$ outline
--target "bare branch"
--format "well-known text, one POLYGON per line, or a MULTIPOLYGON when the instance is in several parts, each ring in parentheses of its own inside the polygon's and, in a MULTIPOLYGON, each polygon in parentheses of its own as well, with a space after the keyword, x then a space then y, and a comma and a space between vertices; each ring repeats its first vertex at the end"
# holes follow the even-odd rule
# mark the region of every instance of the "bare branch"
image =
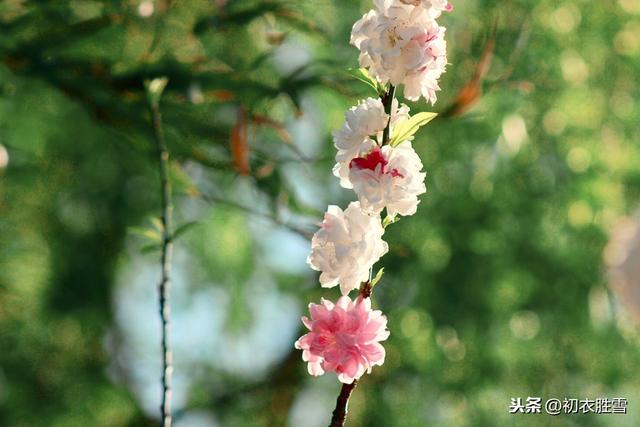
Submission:
POLYGON ((161 252, 162 277, 158 287, 159 306, 162 328, 162 357, 163 361, 162 382, 162 393, 161 414, 163 427, 171 427, 171 380, 173 368, 173 358, 170 340, 170 295, 173 247, 173 234, 172 213, 173 209, 171 183, 169 177, 169 155, 166 145, 159 106, 159 100, 166 83, 166 79, 155 79, 146 84, 155 139, 159 166, 160 182, 162 235, 161 252))
POLYGON ((336 406, 333 412, 332 418, 331 422, 330 427, 343 427, 346 421, 346 417, 348 412, 348 404, 351 393, 356 388, 357 384, 357 380, 355 380, 350 384, 343 384, 339 395, 337 399, 336 406))

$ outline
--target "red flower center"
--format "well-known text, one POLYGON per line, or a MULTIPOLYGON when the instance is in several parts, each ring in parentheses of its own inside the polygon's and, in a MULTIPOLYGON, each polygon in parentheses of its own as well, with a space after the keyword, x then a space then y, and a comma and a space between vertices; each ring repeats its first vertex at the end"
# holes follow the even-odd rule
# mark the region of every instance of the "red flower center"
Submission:
POLYGON ((367 169, 375 172, 380 164, 379 175, 389 173, 393 177, 403 177, 403 175, 395 168, 390 171, 384 171, 389 161, 384 156, 380 148, 375 146, 372 151, 363 157, 358 157, 351 160, 349 167, 350 169, 355 167, 360 170, 367 169))
POLYGON ((375 171, 379 164, 381 165, 380 172, 381 174, 385 173, 384 169, 388 162, 384 157, 380 148, 379 147, 375 147, 370 153, 363 157, 358 157, 353 159, 349 164, 349 168, 355 167, 359 169, 367 169, 375 171))

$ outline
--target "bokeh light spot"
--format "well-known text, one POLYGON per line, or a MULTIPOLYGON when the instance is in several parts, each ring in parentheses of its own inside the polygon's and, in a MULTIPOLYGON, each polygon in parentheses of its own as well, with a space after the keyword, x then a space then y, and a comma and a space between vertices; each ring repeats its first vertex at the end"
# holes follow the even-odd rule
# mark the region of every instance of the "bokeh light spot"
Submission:
POLYGON ((526 125, 524 119, 519 114, 512 114, 505 118, 502 123, 502 136, 499 141, 499 148, 502 153, 507 154, 514 154, 518 152, 522 145, 527 139, 528 137, 526 125))
POLYGON ((552 109, 545 114, 543 118, 543 128, 548 134, 556 136, 562 134, 566 127, 567 123, 567 117, 563 112, 558 110, 552 109))
POLYGON ((593 212, 590 206, 586 202, 582 201, 576 201, 571 204, 568 211, 568 219, 570 224, 575 227, 579 227, 584 226, 588 224, 592 221, 593 217, 593 212))
POLYGON ((589 152, 585 149, 581 147, 573 147, 569 152, 567 156, 567 163, 571 170, 575 172, 583 172, 587 170, 591 163, 591 156, 589 152))
POLYGON ((551 16, 552 24, 552 28, 557 32, 563 34, 569 33, 575 29, 581 20, 581 15, 579 10, 573 3, 566 3, 566 4, 556 9, 551 16))
POLYGON ((529 311, 521 311, 514 314, 511 318, 509 324, 512 334, 517 338, 523 340, 531 340, 537 335, 540 329, 540 321, 539 317, 535 312, 529 311))
POLYGON ((631 56, 637 54, 640 50, 640 24, 628 23, 621 31, 617 33, 614 39, 614 48, 619 54, 631 56))
POLYGON ((589 68, 581 56, 576 51, 564 51, 561 55, 561 66, 563 77, 565 81, 572 84, 579 85, 585 82, 589 75, 589 68))

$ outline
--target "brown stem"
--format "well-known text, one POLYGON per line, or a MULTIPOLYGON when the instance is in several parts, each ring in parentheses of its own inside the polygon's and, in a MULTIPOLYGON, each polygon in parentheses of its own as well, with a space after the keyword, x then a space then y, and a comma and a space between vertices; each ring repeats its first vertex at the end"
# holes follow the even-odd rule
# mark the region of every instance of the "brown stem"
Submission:
POLYGON ((389 140, 390 127, 391 115, 392 104, 395 96, 395 87, 390 84, 387 91, 381 96, 381 100, 383 104, 385 112, 389 115, 389 121, 383 132, 383 139, 382 144, 383 146, 387 144, 389 140))
POLYGON ((336 406, 333 412, 332 418, 331 422, 330 427, 343 427, 346 421, 348 410, 348 404, 350 396, 353 391, 357 385, 357 380, 355 380, 350 384, 342 384, 341 391, 337 399, 336 406))
POLYGON ((369 298, 371 294, 372 290, 371 281, 366 281, 368 282, 363 282, 360 288, 359 293, 363 298, 369 298))

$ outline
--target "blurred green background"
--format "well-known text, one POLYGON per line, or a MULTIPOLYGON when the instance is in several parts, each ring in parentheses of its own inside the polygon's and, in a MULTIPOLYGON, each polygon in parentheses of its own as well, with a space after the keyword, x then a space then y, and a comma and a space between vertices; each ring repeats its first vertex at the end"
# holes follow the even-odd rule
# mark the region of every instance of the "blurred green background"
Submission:
MULTIPOLYGON (((328 203, 344 206, 354 197, 331 174, 334 151, 329 132, 341 125, 345 109, 372 92, 347 75, 347 67, 357 67, 357 50, 348 44, 351 25, 372 6, 370 1, 199 0, 57 1, 1 0, 0 9, 0 426, 149 426, 158 424, 160 393, 160 325, 157 311, 159 184, 152 132, 142 81, 164 75, 170 80, 161 105, 171 155, 177 222, 188 225, 176 242, 172 312, 175 367, 175 426, 326 426, 340 386, 333 374, 311 379, 292 342, 303 332, 299 319, 309 302, 338 296, 337 289, 319 289, 316 275, 305 263, 311 233, 328 203)), ((391 226, 385 236, 391 251, 379 264, 387 271, 374 296, 374 304, 390 317, 387 363, 363 378, 351 401, 348 426, 640 426, 640 339, 609 286, 603 252, 615 223, 636 210, 640 197, 640 8, 639 0, 460 0, 439 22, 448 27, 449 63, 436 106, 409 102, 413 111, 448 112, 420 131, 414 144, 427 169, 427 192, 416 215, 391 226), (624 397, 630 400, 628 415, 508 415, 510 397, 572 398, 624 397)))

